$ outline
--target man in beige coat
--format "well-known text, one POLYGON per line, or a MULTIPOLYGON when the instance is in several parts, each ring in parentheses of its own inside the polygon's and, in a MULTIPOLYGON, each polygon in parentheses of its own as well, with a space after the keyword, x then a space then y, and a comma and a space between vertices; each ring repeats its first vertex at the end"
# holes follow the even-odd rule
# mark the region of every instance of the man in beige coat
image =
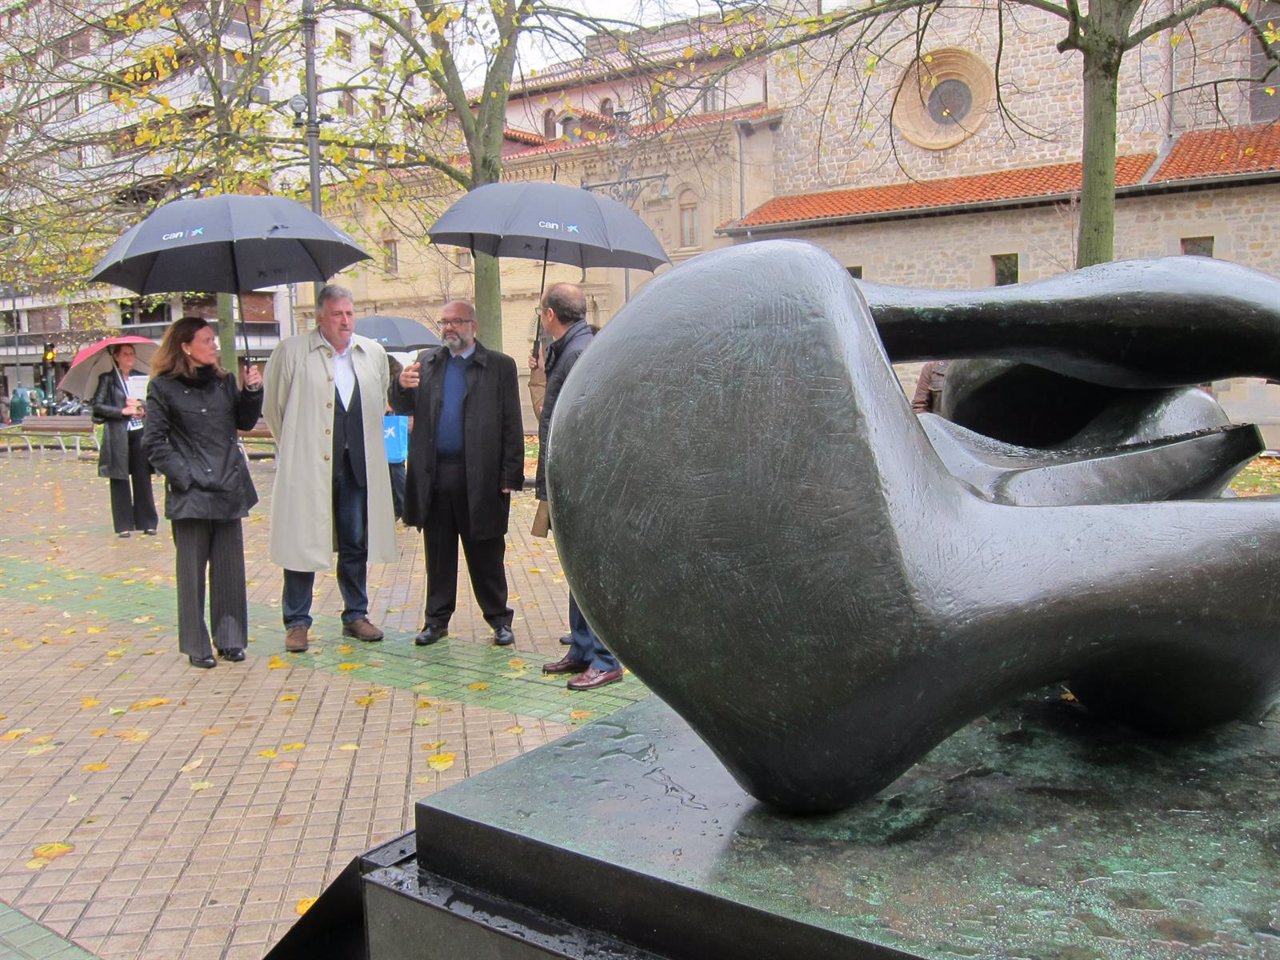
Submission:
POLYGON ((384 349, 373 340, 354 335, 354 299, 348 290, 330 284, 318 294, 316 330, 280 341, 267 364, 264 415, 278 444, 271 514, 270 548, 272 561, 284 568, 283 609, 287 652, 306 651, 315 572, 328 569, 338 551, 336 574, 343 601, 343 635, 366 641, 382 640, 383 632, 368 620, 367 564, 391 562, 397 557, 389 476, 382 436, 383 415, 389 383, 389 370, 384 349))

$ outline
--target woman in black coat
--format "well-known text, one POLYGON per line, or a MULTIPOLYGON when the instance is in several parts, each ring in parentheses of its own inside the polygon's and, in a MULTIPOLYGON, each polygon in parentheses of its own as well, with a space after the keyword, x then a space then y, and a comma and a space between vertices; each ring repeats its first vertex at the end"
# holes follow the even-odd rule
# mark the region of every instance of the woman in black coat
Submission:
POLYGON ((241 521, 258 500, 237 435, 237 429, 249 429, 258 421, 263 403, 262 378, 255 365, 248 365, 243 392, 237 388, 235 377, 219 366, 215 330, 202 318, 185 317, 171 324, 151 365, 144 444, 151 462, 166 478, 165 515, 170 521, 176 552, 179 645, 194 667, 214 667, 213 646, 226 661, 243 661, 247 642, 247 598, 241 521), (204 617, 207 578, 213 642, 204 617))
POLYGON ((135 348, 130 344, 117 344, 106 349, 113 359, 113 369, 100 375, 92 402, 93 417, 104 424, 98 470, 99 476, 108 478, 113 525, 118 536, 127 538, 134 529, 154 536, 158 522, 151 481, 151 467, 143 450, 142 437, 146 410, 141 402, 128 396, 127 383, 136 362, 135 348))

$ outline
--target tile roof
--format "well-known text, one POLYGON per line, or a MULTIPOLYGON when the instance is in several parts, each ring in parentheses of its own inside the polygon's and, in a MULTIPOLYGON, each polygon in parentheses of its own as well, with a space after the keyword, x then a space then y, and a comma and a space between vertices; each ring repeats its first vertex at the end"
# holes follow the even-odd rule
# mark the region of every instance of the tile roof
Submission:
MULTIPOLYGON (((745 108, 720 112, 686 115, 664 123, 642 124, 631 124, 628 135, 635 141, 667 133, 672 133, 715 124, 726 124, 744 120, 756 121, 782 118, 782 110, 762 104, 745 108)), ((510 154, 506 159, 531 157, 543 153, 550 154, 578 148, 589 142, 598 145, 617 139, 615 133, 598 133, 589 141, 585 140, 571 141, 559 139, 510 154)))
POLYGON ((1195 131, 1182 134, 1151 180, 1156 183, 1280 170, 1280 126, 1267 124, 1232 129, 1195 131))
POLYGON ((504 139, 525 144, 538 146, 545 145, 547 141, 543 135, 513 127, 505 127, 503 135, 504 139))
MULTIPOLYGON (((987 204, 1042 200, 1080 191, 1082 164, 1068 163, 1002 171, 928 181, 920 181, 774 197, 740 219, 723 224, 718 230, 732 234, 755 228, 835 223, 851 219, 897 215, 987 204)), ((1176 189, 1178 181, 1211 179, 1280 171, 1280 125, 1266 124, 1229 129, 1194 131, 1180 135, 1163 161, 1149 153, 1118 157, 1116 182, 1118 194, 1161 187, 1176 189)))
MULTIPOLYGON (((1063 195, 1080 190, 1082 165, 1078 162, 1009 170, 977 175, 778 197, 768 201, 745 216, 721 228, 735 231, 757 226, 835 221, 857 217, 1063 195)), ((1117 186, 1136 184, 1155 159, 1154 153, 1118 157, 1117 186)))

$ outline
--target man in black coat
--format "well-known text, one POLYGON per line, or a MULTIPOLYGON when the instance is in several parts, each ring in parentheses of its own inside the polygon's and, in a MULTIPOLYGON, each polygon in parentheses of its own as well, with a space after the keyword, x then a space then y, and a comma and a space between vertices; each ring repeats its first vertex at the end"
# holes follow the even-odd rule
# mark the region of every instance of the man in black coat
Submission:
MULTIPOLYGON (((545 462, 551 422, 561 389, 570 371, 582 353, 592 342, 593 332, 586 320, 586 303, 582 288, 572 283, 557 283, 545 292, 541 305, 541 327, 554 341, 545 354, 546 388, 540 419, 540 444, 537 474, 537 499, 547 501, 545 462)), ((542 665, 542 673, 550 675, 573 675, 566 683, 569 690, 589 690, 620 681, 623 677, 623 669, 617 658, 603 645, 578 608, 575 598, 569 593, 569 650, 561 660, 542 665)))
POLYGON ((442 346, 421 352, 415 362, 406 366, 390 389, 389 403, 396 412, 412 414, 403 520, 423 530, 427 569, 426 623, 414 643, 427 646, 445 637, 456 603, 459 538, 463 547, 474 593, 498 646, 514 643, 504 562, 511 493, 523 487, 523 435, 515 360, 476 342, 475 307, 461 300, 446 304, 441 313, 442 346))

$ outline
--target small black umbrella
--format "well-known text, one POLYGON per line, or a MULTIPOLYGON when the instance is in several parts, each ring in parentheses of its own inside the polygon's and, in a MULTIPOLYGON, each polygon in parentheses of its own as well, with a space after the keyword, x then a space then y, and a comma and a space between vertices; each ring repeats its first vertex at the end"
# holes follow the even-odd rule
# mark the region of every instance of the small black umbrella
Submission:
POLYGON ((426 233, 434 243, 465 247, 494 256, 543 260, 585 267, 619 267, 654 270, 669 259, 651 230, 631 209, 614 200, 571 185, 539 182, 524 183, 506 182, 479 186, 455 202, 426 233))
POLYGON ((423 324, 409 318, 376 314, 358 318, 355 324, 355 333, 377 341, 388 351, 411 351, 441 344, 441 339, 432 331, 423 324))
POLYGON ((241 293, 290 282, 323 281, 351 263, 370 258, 347 235, 296 202, 278 196, 229 194, 168 202, 120 237, 97 265, 91 280, 115 284, 142 294, 174 292, 241 293))

